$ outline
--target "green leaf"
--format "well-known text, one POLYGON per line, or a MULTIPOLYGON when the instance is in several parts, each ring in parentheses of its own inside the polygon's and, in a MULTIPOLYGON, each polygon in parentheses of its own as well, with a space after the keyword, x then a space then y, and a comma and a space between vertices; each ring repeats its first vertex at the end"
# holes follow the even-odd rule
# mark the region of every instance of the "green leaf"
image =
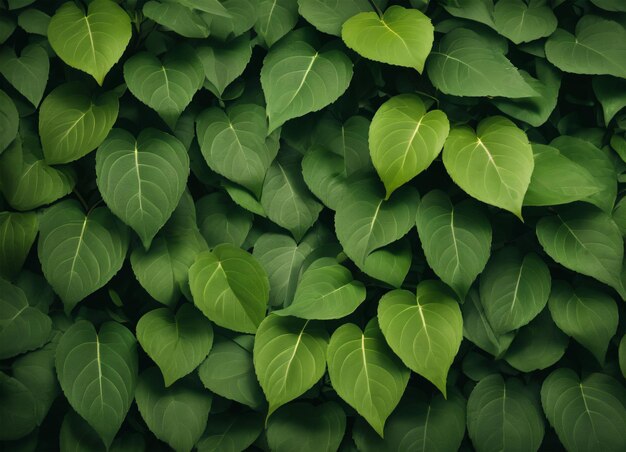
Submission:
POLYGON ((298 402, 290 404, 281 408, 269 419, 267 427, 267 441, 272 451, 279 452, 290 452, 296 450, 304 452, 330 452, 337 451, 343 438, 346 427, 346 417, 345 413, 339 404, 332 400, 316 406, 306 402, 298 402))
POLYGON ((218 395, 256 409, 261 408, 265 402, 263 394, 255 375, 253 357, 254 336, 248 335, 239 335, 231 339, 218 335, 206 360, 200 365, 198 372, 200 379, 206 388, 218 395))
POLYGON ((608 126, 611 121, 619 111, 626 107, 626 81, 619 78, 604 76, 592 78, 592 84, 593 90, 598 100, 602 106, 605 126, 608 126))
POLYGON ((128 329, 116 322, 105 322, 98 332, 89 321, 81 320, 71 326, 60 339, 56 352, 56 366, 58 379, 64 393, 73 409, 94 428, 108 449, 124 420, 132 402, 137 381, 138 361, 135 337, 128 329))
POLYGON ((625 334, 619 344, 619 366, 624 377, 626 380, 626 336, 625 334))
POLYGON ((329 337, 322 324, 313 321, 273 315, 269 315, 261 324, 255 338, 253 357, 256 375, 269 404, 268 418, 278 408, 303 394, 321 379, 326 369, 326 355, 329 337))
POLYGON ((521 219, 521 211, 522 203, 530 181, 534 166, 532 149, 525 133, 509 120, 499 115, 485 119, 479 123, 475 132, 466 125, 452 129, 444 147, 443 160, 446 169, 456 184, 473 197, 481 201, 509 211, 521 219))
POLYGON ((560 136, 551 142, 550 146, 557 148, 565 157, 578 163, 588 170, 600 190, 596 193, 588 196, 585 200, 597 206, 609 214, 612 210, 615 202, 617 191, 616 170, 612 158, 608 152, 595 146, 588 141, 570 136, 560 136))
POLYGON ((264 424, 262 414, 255 412, 244 412, 236 414, 229 414, 227 417, 220 414, 209 417, 207 428, 202 437, 196 445, 198 452, 238 452, 246 450, 259 436, 263 430, 264 424))
POLYGON ((534 168, 529 186, 524 199, 524 205, 535 206, 558 205, 586 199, 600 191, 603 187, 598 184, 587 168, 564 155, 556 147, 536 144, 532 144, 534 156, 534 168))
POLYGON ((158 365, 163 375, 166 388, 194 370, 202 363, 210 351, 213 340, 213 332, 211 324, 196 308, 189 304, 183 304, 175 314, 167 308, 161 308, 150 311, 142 316, 137 323, 136 329, 138 341, 151 359, 158 365))
POLYGON ((12 279, 19 273, 26 259, 38 233, 38 221, 37 216, 33 213, 0 212, 0 278, 12 279))
POLYGON ((617 331, 619 317, 617 305, 613 299, 605 293, 593 287, 585 285, 580 285, 573 287, 565 281, 557 281, 553 287, 548 304, 553 319, 557 326, 568 335, 572 337, 590 351, 601 365, 603 365, 610 340, 614 337, 617 331))
POLYGON ((16 379, 7 375, 3 372, 0 372, 0 397, 2 401, 0 405, 0 421, 2 425, 0 432, 0 440, 4 441, 22 438, 32 431, 37 426, 36 403, 32 394, 25 386, 16 379))
POLYGON ((383 439, 360 419, 356 421, 353 430, 353 437, 359 451, 366 452, 393 451, 444 452, 458 450, 465 435, 465 410, 466 400, 456 391, 450 391, 446 399, 440 394, 429 397, 417 391, 413 391, 409 389, 398 406, 387 420, 383 439))
POLYGON ((493 15, 494 4, 493 0, 444 0, 442 5, 447 12, 456 17, 467 19, 481 23, 495 29, 495 25, 493 15))
POLYGON ((12 100, 4 91, 0 90, 0 154, 7 148, 16 137, 18 132, 19 120, 18 112, 14 103, 12 100))
POLYGON ((375 319, 371 319, 363 331, 357 326, 350 323, 342 325, 332 335, 328 349, 328 370, 332 385, 338 395, 363 416, 382 438, 386 420, 400 401, 408 382, 410 372, 388 347, 375 319))
MULTIPOLYGON (((96 432, 79 416, 74 411, 70 410, 65 416, 60 431, 59 440, 59 444, 61 452, 81 452, 85 451, 96 452, 104 452, 107 450, 102 443, 96 432)), ((141 451, 145 450, 145 442, 143 436, 136 432, 118 436, 109 449, 112 452, 122 452, 141 451)))
POLYGON ((562 368, 551 373, 544 381, 541 391, 541 401, 548 420, 555 429, 560 440, 568 451, 609 450, 623 450, 626 446, 626 392, 621 384, 607 375, 594 372, 581 380, 572 369, 562 368))
MULTIPOLYGON (((55 88, 42 102, 39 113, 39 132, 44 156, 47 163, 52 165, 66 163, 79 159, 97 148, 104 140, 110 131, 118 116, 119 104, 117 94, 112 91, 103 93, 89 88, 86 84, 78 82, 70 82, 55 88)), ((101 2, 106 0, 96 0, 101 2)))
POLYGON ((237 247, 241 247, 252 227, 253 215, 248 211, 239 207, 228 197, 222 193, 212 193, 198 200, 196 207, 198 211, 198 223, 200 232, 206 241, 209 247, 214 247, 222 243, 229 243, 237 247))
POLYGON ((443 281, 455 290, 460 299, 464 299, 471 285, 484 268, 489 258, 490 254, 492 235, 491 225, 484 213, 476 203, 470 200, 466 200, 454 206, 447 195, 443 191, 433 190, 423 197, 418 207, 416 219, 418 233, 428 264, 443 281))
POLYGON ((463 331, 464 337, 486 352, 491 354, 496 358, 500 358, 506 351, 513 341, 515 336, 515 332, 511 332, 502 334, 497 334, 486 316, 484 306, 480 297, 478 289, 472 288, 468 293, 463 304, 461 306, 463 317, 463 331))
POLYGON ((530 0, 528 3, 523 0, 501 0, 496 3, 493 11, 493 15, 496 31, 517 44, 530 41, 549 36, 556 30, 558 22, 557 18, 550 7, 546 4, 548 0, 530 0))
POLYGON ((47 209, 40 219, 40 234, 38 244, 38 254, 44 275, 63 302, 66 312, 69 313, 77 303, 106 284, 121 268, 127 252, 129 238, 127 229, 104 207, 93 209, 86 216, 77 202, 72 200, 65 200, 47 209))
MULTIPOLYGON (((209 32, 211 36, 220 40, 225 41, 242 35, 253 27, 256 22, 257 16, 257 2, 253 0, 218 0, 226 10, 226 14, 204 14, 203 18, 209 25, 209 32)), ((193 0, 193 4, 198 5, 207 4, 202 0, 193 0)))
POLYGON ((427 68, 428 77, 435 87, 443 93, 458 96, 499 96, 507 98, 523 98, 537 96, 536 92, 524 79, 517 69, 505 56, 505 49, 495 40, 486 34, 481 35, 469 29, 455 28, 444 36, 429 56, 427 68))
POLYGON ((52 326, 51 318, 36 308, 30 306, 24 292, 18 287, 0 278, 0 359, 7 359, 42 346, 49 340, 52 326))
POLYGON ((622 237, 619 228, 610 216, 592 205, 580 204, 573 206, 569 206, 556 210, 555 214, 543 217, 538 222, 536 228, 536 235, 545 252, 557 262, 569 269, 596 279, 615 288, 626 299, 626 290, 622 286, 621 273, 624 250, 622 237))
POLYGON ((29 8, 21 12, 18 17, 18 25, 29 34, 36 34, 47 37, 49 25, 51 20, 51 17, 43 11, 33 8, 29 8))
POLYGON ((252 55, 252 49, 249 37, 245 35, 225 43, 213 43, 209 46, 203 46, 195 48, 197 55, 203 66, 206 79, 210 84, 208 88, 219 97, 222 97, 226 88, 238 77, 242 74, 250 60, 252 55))
POLYGON ((61 166, 53 167, 48 165, 43 158, 38 138, 33 134, 27 134, 24 138, 18 136, 4 153, 0 157, 0 177, 2 181, 1 191, 9 204, 15 209, 24 211, 34 209, 53 202, 71 192, 75 183, 75 172, 68 166, 61 166))
POLYGON ((159 439, 167 443, 176 451, 189 452, 198 441, 206 427, 208 416, 212 403, 212 397, 210 393, 202 388, 195 380, 185 379, 177 382, 168 388, 164 387, 162 376, 157 368, 150 368, 141 374, 135 395, 135 399, 141 416, 152 433, 159 439))
POLYGON ((481 451, 494 451, 498 450, 515 451, 537 451, 542 443, 544 432, 544 421, 539 404, 538 398, 532 389, 515 378, 504 379, 499 375, 492 375, 482 379, 474 388, 469 397, 467 405, 467 426, 469 435, 476 450, 481 451))
POLYGON ((425 61, 431 50, 434 37, 434 28, 429 18, 417 9, 408 9, 398 6, 390 6, 381 17, 375 12, 362 12, 348 19, 342 26, 342 38, 347 46, 368 59, 388 64, 412 68, 421 73, 424 67, 425 61))
MULTIPOLYGON (((366 12, 373 11, 372 3, 367 0, 298 0, 299 10, 299 14, 320 31, 326 33, 337 36, 341 36, 342 26, 347 20, 361 12, 366 12)), ((387 2, 386 0, 374 0, 374 2, 380 9, 384 8, 387 2)))
POLYGON ((131 93, 142 102, 157 112, 167 125, 173 130, 179 117, 191 101, 196 92, 200 89, 204 80, 204 72, 202 64, 192 49, 187 47, 182 47, 164 55, 160 59, 146 51, 137 53, 127 60, 124 65, 124 78, 131 93))
POLYGON ((289 306, 282 310, 274 311, 275 315, 288 316, 293 316, 304 319, 319 320, 339 319, 353 313, 365 299, 366 295, 365 287, 362 282, 354 280, 350 271, 332 258, 321 258, 312 263, 304 272, 297 287, 293 301, 289 306))
POLYGON ((257 34, 269 48, 295 27, 298 20, 298 5, 296 1, 292 0, 259 0, 257 3, 257 19, 254 28, 257 34))
POLYGON ((212 321, 218 325, 236 331, 246 333, 255 333, 264 317, 269 297, 269 284, 267 274, 253 256, 242 250, 229 244, 223 244, 216 247, 210 252, 203 252, 198 254, 194 263, 189 270, 189 282, 195 305, 212 321))
POLYGON ((369 179, 363 179, 350 185, 350 190, 344 198, 335 215, 335 231, 345 253, 362 269, 365 264, 366 260, 373 252, 402 238, 413 227, 416 212, 419 201, 419 195, 415 189, 408 186, 396 191, 389 199, 385 200, 383 187, 376 181, 369 179))
POLYGON ((617 77, 626 77, 626 31, 620 23, 605 19, 592 15, 585 15, 577 22, 575 35, 563 29, 558 29, 548 40, 545 47, 547 59, 558 68, 566 72, 578 74, 613 75, 617 77))
POLYGON ((626 6, 619 0, 591 0, 592 3, 600 8, 604 9, 608 11, 621 12, 626 12, 626 6))
POLYGON ((398 188, 428 168, 441 151, 450 128, 446 114, 440 110, 434 110, 427 113, 424 104, 418 95, 404 94, 393 97, 382 105, 373 117, 369 132, 370 151, 373 164, 386 189, 386 200, 398 188))
POLYGON ((155 236, 168 220, 177 206, 185 188, 189 172, 189 157, 183 144, 173 136, 155 129, 143 129, 137 138, 125 130, 115 128, 99 148, 96 154, 96 171, 98 187, 106 204, 115 215, 137 232, 145 248, 149 248, 155 236))
POLYGON ((48 81, 49 65, 48 54, 42 46, 35 44, 31 44, 22 49, 20 56, 18 57, 13 49, 5 47, 0 51, 0 72, 14 88, 30 101, 36 108, 42 98, 48 81))
POLYGON ((527 373, 545 369, 555 364, 563 357, 570 339, 554 323, 547 309, 545 309, 528 324, 516 332, 515 337, 503 358, 514 368, 527 373))
POLYGON ((130 40, 132 34, 130 18, 124 9, 111 0, 95 0, 90 3, 86 14, 73 2, 67 2, 58 8, 51 20, 48 30, 48 40, 55 53, 68 65, 92 75, 100 86, 108 72, 120 59, 130 40))
POLYGON ((347 89, 353 74, 351 61, 342 51, 334 49, 320 49, 308 29, 300 29, 286 36, 279 45, 274 46, 265 57, 261 71, 261 82, 267 106, 270 133, 290 119, 296 118, 311 112, 320 110, 338 99, 347 89))
POLYGON ((182 294, 188 299, 192 300, 188 282, 188 275, 189 269, 194 262, 197 254, 208 249, 207 245, 197 228, 195 210, 191 194, 185 192, 169 220, 153 241, 149 250, 145 250, 143 246, 135 246, 131 252, 130 261, 137 280, 152 297, 161 303, 173 307, 182 294))
POLYGON ((523 255, 516 247, 506 247, 493 254, 480 278, 480 297, 487 317, 495 333, 499 335, 515 330, 527 324, 541 312, 547 304, 551 287, 551 279, 550 272, 546 264, 534 253, 523 255))
POLYGON ((415 295, 407 290, 394 290, 385 294, 381 299, 378 308, 378 318, 382 332, 394 353, 400 357, 405 365, 434 384, 445 397, 448 372, 459 349, 463 335, 463 321, 459 305, 447 287, 437 281, 422 281, 417 287, 415 295))
POLYGON ((289 230, 297 241, 301 240, 304 235, 315 223, 323 206, 315 200, 309 191, 302 177, 300 156, 294 152, 287 154, 283 152, 271 165, 267 172, 263 185, 261 203, 269 219, 278 225, 289 230))
POLYGON ((251 104, 241 104, 229 108, 225 111, 216 107, 208 109, 201 113, 197 119, 197 136, 204 158, 211 169, 232 181, 247 188, 258 197, 261 191, 266 174, 276 154, 266 142, 267 130, 267 122, 263 107, 251 104))
POLYGON ((142 11, 146 17, 184 37, 189 38, 207 38, 209 34, 208 24, 198 12, 187 7, 181 2, 175 2, 167 1, 163 2, 155 1, 149 1, 144 4, 142 11))

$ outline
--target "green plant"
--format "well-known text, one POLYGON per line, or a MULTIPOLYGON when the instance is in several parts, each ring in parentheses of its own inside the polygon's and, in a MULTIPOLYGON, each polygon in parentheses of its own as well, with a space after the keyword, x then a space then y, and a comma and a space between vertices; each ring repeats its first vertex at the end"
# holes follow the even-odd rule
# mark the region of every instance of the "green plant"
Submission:
POLYGON ((626 79, 626 2, 619 0, 55 0, 0 0, 0 443, 3 450, 59 450, 294 451, 621 451, 626 450, 626 284, 623 237, 626 233, 626 79))

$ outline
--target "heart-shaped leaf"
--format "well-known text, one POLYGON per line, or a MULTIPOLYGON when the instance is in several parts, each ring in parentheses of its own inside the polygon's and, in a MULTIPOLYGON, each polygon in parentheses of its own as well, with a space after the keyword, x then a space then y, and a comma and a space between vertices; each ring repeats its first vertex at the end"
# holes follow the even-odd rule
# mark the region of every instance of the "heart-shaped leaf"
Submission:
POLYGON ((150 358, 158 365, 162 372, 165 385, 167 387, 197 368, 209 353, 213 340, 213 332, 211 324, 196 308, 189 304, 183 304, 175 315, 167 308, 161 308, 150 311, 140 318, 136 327, 137 339, 150 358))
POLYGON ((96 152, 96 171, 98 188, 105 202, 114 214, 137 232, 145 248, 149 248, 154 237, 167 221, 178 204, 185 188, 189 171, 189 157, 184 146, 177 138, 155 129, 143 129, 136 139, 127 131, 115 128, 96 152))
POLYGON ((110 0, 95 0, 90 2, 86 14, 73 2, 66 2, 58 9, 50 21, 48 29, 48 39, 54 51, 68 65, 90 74, 101 86, 107 73, 121 57, 129 42, 132 34, 130 17, 122 7, 110 0))
POLYGON ((8 212, 0 212, 0 278, 11 279, 20 272, 38 233, 38 220, 36 214, 31 212, 24 213, 8 212))
POLYGON ((523 0, 499 0, 494 7, 493 16, 496 30, 502 35, 508 38, 516 44, 532 41, 544 37, 550 36, 556 29, 558 22, 556 17, 551 8, 547 6, 545 0, 531 0, 528 3, 523 0))
POLYGON ((272 451, 279 452, 289 452, 295 450, 303 452, 332 452, 338 450, 346 429, 346 415, 340 405, 332 400, 316 406, 305 402, 297 402, 286 406, 277 411, 275 415, 270 418, 267 425, 267 441, 272 451), (298 435, 293 435, 294 431, 302 432, 298 435))
POLYGON ((429 18, 417 9, 408 9, 398 6, 390 6, 381 17, 376 12, 362 12, 350 18, 342 26, 342 38, 347 46, 368 59, 394 65, 415 68, 419 73, 423 71, 425 61, 431 50, 434 37, 434 28, 429 18))
POLYGON ((386 200, 399 187, 412 179, 427 168, 440 153, 450 130, 448 119, 444 112, 438 110, 434 110, 427 113, 424 105, 418 95, 404 94, 392 98, 383 104, 377 111, 373 118, 369 131, 369 144, 372 161, 386 189, 386 200))
POLYGON ((521 219, 521 209, 524 197, 529 185, 534 166, 533 153, 526 134, 508 119, 495 115, 480 122, 475 132, 467 126, 453 128, 446 142, 443 153, 443 161, 446 169, 456 184, 473 197, 483 202, 508 210, 521 219))
POLYGON ((255 337, 253 358, 256 375, 269 404, 268 418, 279 407, 301 395, 313 386, 324 375, 326 368, 326 355, 329 337, 322 324, 314 321, 299 319, 292 317, 283 317, 270 314, 261 324, 255 337))
POLYGON ((12 86, 31 102, 37 108, 43 96, 48 81, 49 63, 48 55, 44 48, 36 44, 31 44, 23 49, 19 57, 17 57, 14 50, 7 47, 0 50, 0 72, 12 86))
POLYGON ((248 253, 238 248, 228 244, 223 244, 216 247, 210 252, 204 252, 197 255, 195 262, 189 269, 189 282, 195 305, 212 321, 218 325, 236 331, 246 333, 255 333, 264 317, 269 297, 269 285, 267 274, 257 261, 248 253))
POLYGON ((459 306, 452 292, 444 285, 435 281, 423 281, 417 287, 415 294, 405 290, 394 290, 385 294, 381 299, 378 308, 378 321, 387 342, 396 355, 400 357, 405 365, 434 384, 445 396, 448 371, 459 349, 463 336, 463 320, 459 306))
POLYGON ((548 267, 536 254, 530 253, 523 256, 517 248, 511 247, 506 247, 493 254, 480 278, 480 297, 487 317, 496 334, 500 335, 514 330, 528 323, 541 312, 547 303, 551 287, 551 279, 548 267))
MULTIPOLYGON (((207 82, 212 86, 207 86, 213 93, 220 97, 222 96, 226 88, 238 77, 242 74, 252 55, 252 51, 250 38, 245 35, 225 43, 214 43, 210 46, 197 47, 196 52, 199 59, 202 63, 207 82)), ((205 81, 205 87, 208 85, 205 81)))
POLYGON ((347 89, 353 74, 352 62, 342 51, 333 49, 319 49, 318 44, 308 29, 299 29, 285 37, 280 44, 273 47, 264 59, 261 71, 261 82, 267 106, 270 133, 290 119, 302 116, 308 113, 319 110, 337 100, 347 89))
POLYGON ((622 236, 619 228, 610 216, 593 206, 584 204, 574 206, 567 206, 556 211, 554 215, 550 215, 540 219, 536 227, 536 234, 540 243, 548 255, 565 267, 596 279, 615 288, 626 300, 626 289, 622 286, 621 274, 624 251, 622 236))
POLYGON ((135 337, 128 329, 116 322, 105 322, 98 332, 89 321, 81 320, 71 326, 61 338, 56 350, 56 366, 58 379, 64 393, 73 409, 95 429, 107 448, 110 446, 124 419, 133 400, 137 381, 138 361, 135 337))
POLYGON ((241 248, 252 227, 253 217, 252 213, 238 206, 226 195, 222 193, 216 192, 203 197, 195 204, 198 212, 198 221, 199 229, 202 235, 207 242, 208 246, 212 248, 222 243, 228 243, 241 248))
POLYGON ((44 156, 47 163, 52 165, 71 162, 80 158, 97 148, 104 140, 110 131, 118 116, 119 105, 117 93, 111 92, 100 93, 89 88, 85 84, 78 82, 71 82, 62 85, 53 90, 42 102, 39 113, 39 132, 44 156))
POLYGON ((332 258, 321 258, 312 263, 303 274, 299 281, 293 301, 289 306, 282 310, 274 311, 275 315, 288 316, 293 316, 305 319, 318 320, 325 320, 341 318, 351 314, 365 300, 366 292, 364 285, 359 281, 354 280, 350 271, 332 258))
POLYGON ((332 385, 340 397, 357 410, 360 415, 364 417, 380 436, 383 436, 384 425, 388 417, 394 410, 403 395, 411 372, 390 351, 375 319, 371 319, 363 331, 354 324, 345 324, 333 332, 328 349, 328 370, 332 385))
POLYGON ((208 416, 212 403, 212 395, 193 379, 185 379, 177 382, 168 388, 164 386, 162 376, 157 368, 150 368, 141 374, 137 387, 135 398, 139 412, 149 428, 156 437, 170 445, 174 450, 182 452, 189 452, 200 438, 207 425, 208 416))
POLYGON ((591 15, 585 15, 577 22, 575 35, 562 29, 557 29, 550 37, 546 43, 545 50, 546 56, 549 61, 563 71, 579 74, 606 74, 626 78, 626 31, 620 23, 591 15))
POLYGON ((70 312, 77 303, 107 283, 121 268, 126 255, 129 239, 127 228, 122 224, 104 207, 93 209, 86 216, 77 201, 67 200, 58 203, 46 210, 40 220, 40 234, 38 244, 38 254, 45 277, 64 303, 66 312, 70 312))
POLYGON ((544 434, 544 421, 537 398, 530 387, 525 386, 520 380, 513 378, 505 380, 499 375, 491 375, 481 380, 474 388, 469 397, 467 405, 467 426, 469 435, 476 450, 522 450, 537 451, 542 442, 544 434), (524 422, 511 422, 510 419, 524 419, 524 422))
POLYGON ((541 390, 541 400, 546 417, 555 430, 559 439, 568 451, 585 451, 592 447, 597 450, 622 450, 626 445, 626 392, 623 385, 610 376, 595 372, 582 379, 571 369, 562 368, 554 371, 544 380, 541 390))
POLYGON ((52 326, 51 319, 38 309, 30 306, 24 292, 18 287, 0 278, 0 359, 6 359, 37 348, 42 346, 49 340, 52 326))
POLYGON ((265 403, 264 396, 255 374, 253 359, 254 336, 248 335, 239 335, 229 339, 218 335, 207 358, 198 369, 200 379, 206 388, 212 392, 226 398, 248 406, 254 409, 260 409, 265 403))
POLYGON ((423 197, 418 208, 416 218, 417 228, 422 246, 428 263, 438 276, 447 284, 454 289, 460 299, 464 299, 472 283, 481 272, 488 261, 491 249, 492 230, 489 221, 476 203, 470 200, 463 201, 455 206, 444 192, 437 190, 433 190, 423 197))
POLYGON ((553 320, 561 330, 591 351, 599 363, 603 365, 610 340, 616 335, 619 319, 618 308, 614 300, 605 293, 595 288, 584 285, 573 287, 565 281, 557 281, 553 286, 548 304, 553 320))
POLYGON ((299 14, 320 31, 326 33, 337 36, 341 36, 341 32, 342 26, 347 20, 361 12, 368 12, 374 10, 372 4, 376 5, 380 8, 384 8, 387 2, 386 0, 375 0, 371 2, 368 0, 298 0, 299 10, 299 14))
POLYGON ((202 64, 192 49, 187 46, 167 53, 159 59, 151 53, 141 52, 134 55, 124 63, 124 78, 131 93, 142 102, 157 112, 169 127, 174 130, 179 117, 191 101, 196 92, 201 88, 204 77, 202 64))
POLYGON ((211 169, 234 182, 247 188, 259 197, 266 173, 276 154, 273 148, 266 143, 267 129, 267 122, 264 109, 258 105, 250 104, 241 104, 231 107, 225 111, 216 107, 203 111, 197 119, 196 127, 198 139, 204 158, 211 169))
POLYGON ((520 98, 531 97, 537 94, 525 81, 517 69, 505 56, 505 48, 496 40, 487 35, 481 35, 469 29, 461 28, 455 28, 444 36, 432 52, 428 60, 427 70, 428 76, 435 87, 444 93, 457 96, 499 96, 509 98, 520 98))

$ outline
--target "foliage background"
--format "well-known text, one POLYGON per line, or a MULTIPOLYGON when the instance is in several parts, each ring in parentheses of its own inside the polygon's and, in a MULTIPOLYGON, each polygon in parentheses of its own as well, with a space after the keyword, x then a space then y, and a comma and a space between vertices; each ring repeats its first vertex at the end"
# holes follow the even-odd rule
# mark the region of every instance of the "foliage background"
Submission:
POLYGON ((0 438, 3 450, 274 450, 279 451, 626 450, 626 354, 623 265, 626 204, 622 197, 626 152, 626 6, 622 0, 227 0, 75 1, 0 0, 0 438))

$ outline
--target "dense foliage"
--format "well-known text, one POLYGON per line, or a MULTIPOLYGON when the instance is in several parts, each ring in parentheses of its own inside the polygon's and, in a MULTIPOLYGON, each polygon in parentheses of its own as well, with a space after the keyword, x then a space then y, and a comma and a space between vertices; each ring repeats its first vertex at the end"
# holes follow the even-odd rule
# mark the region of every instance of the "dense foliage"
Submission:
POLYGON ((626 38, 626 1, 611 0, 0 0, 0 449, 10 451, 150 451, 159 450, 319 452, 330 451, 626 451, 626 276, 623 238, 626 233, 626 38))

